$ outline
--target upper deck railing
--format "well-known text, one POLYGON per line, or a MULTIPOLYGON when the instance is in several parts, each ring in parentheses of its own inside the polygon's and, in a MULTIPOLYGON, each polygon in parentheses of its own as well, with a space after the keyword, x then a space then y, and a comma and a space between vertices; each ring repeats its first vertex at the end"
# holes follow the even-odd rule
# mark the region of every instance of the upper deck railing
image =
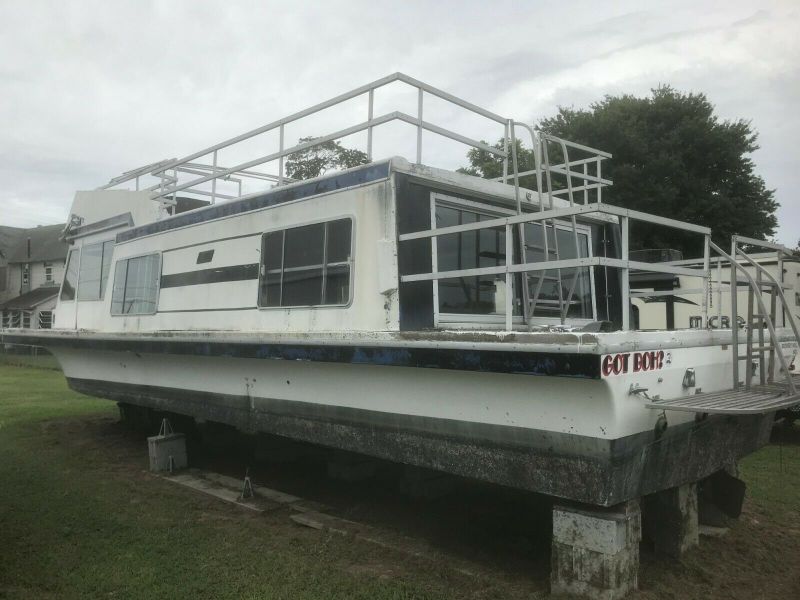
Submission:
POLYGON ((515 185, 519 204, 533 199, 519 197, 520 178, 535 176, 535 183, 528 186, 536 191, 540 209, 554 206, 553 199, 560 197, 587 203, 592 198, 600 201, 602 188, 612 182, 602 178, 601 161, 611 157, 608 153, 543 134, 528 125, 500 115, 401 73, 388 76, 247 132, 180 158, 159 161, 124 173, 99 189, 113 189, 133 183, 136 190, 146 190, 166 208, 176 203, 177 193, 207 197, 212 201, 234 199, 247 194, 251 184, 273 186, 293 182, 286 174, 286 162, 295 154, 366 131, 366 161, 373 161, 373 143, 376 130, 393 122, 409 124, 416 129, 415 163, 422 163, 424 131, 488 153, 502 161, 502 175, 497 179, 515 185), (296 144, 287 145, 286 130, 288 126, 360 97, 367 99, 365 120, 296 144), (493 139, 503 139, 502 147, 497 147, 466 134, 425 119, 425 100, 429 97, 437 98, 450 108, 456 107, 478 116, 482 131, 495 131, 493 139), (417 98, 415 115, 395 109, 375 116, 375 91, 396 82, 414 90, 417 98), (247 151, 247 144, 259 136, 277 133, 277 140, 272 139, 273 152, 259 154, 230 166, 222 164, 221 151, 247 151), (522 172, 518 166, 516 131, 520 127, 528 133, 535 158, 535 168, 522 172), (561 159, 557 164, 550 164, 550 156, 554 149, 561 159), (569 152, 580 153, 580 157, 569 160, 569 152))

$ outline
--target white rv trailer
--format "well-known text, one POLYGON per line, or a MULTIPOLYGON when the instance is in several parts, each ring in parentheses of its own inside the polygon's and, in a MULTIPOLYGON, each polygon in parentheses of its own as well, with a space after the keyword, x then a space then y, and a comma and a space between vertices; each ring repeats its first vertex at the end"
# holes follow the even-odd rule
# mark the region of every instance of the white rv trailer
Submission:
MULTIPOLYGON (((668 275, 658 278, 649 273, 631 275, 634 301, 638 315, 638 328, 647 330, 699 328, 703 326, 699 294, 691 291, 702 288, 702 278, 679 275, 668 275)), ((783 309, 796 321, 800 321, 800 256, 784 255, 774 252, 757 252, 749 255, 752 259, 783 284, 787 302, 783 309)), ((722 284, 730 281, 730 267, 725 261, 717 258, 711 261, 712 277, 716 285, 716 292, 708 295, 708 328, 730 328, 731 318, 731 294, 723 293, 722 284)), ((746 279, 739 276, 737 305, 746 307, 749 287, 746 279)), ((673 261, 669 264, 699 269, 703 263, 690 259, 673 261)), ((753 278, 757 277, 757 268, 748 265, 744 266, 753 278)), ((745 318, 740 316, 738 321, 740 328, 745 325, 745 318)), ((779 324, 783 323, 787 317, 780 315, 779 324)), ((768 293, 762 297, 768 301, 768 293)))
MULTIPOLYGON (((180 159, 163 161, 123 174, 98 190, 77 193, 65 235, 71 246, 52 331, 3 330, 1 343, 38 344, 54 352, 72 389, 120 402, 126 410, 160 411, 229 424, 248 432, 267 432, 605 507, 707 477, 766 443, 774 411, 799 401, 791 363, 798 347, 796 322, 780 323, 773 306, 786 303, 783 288, 759 268, 755 279, 744 266, 750 262, 735 241, 730 255, 711 242, 709 228, 620 208, 603 202, 602 162, 611 158, 607 153, 552 137, 399 73, 180 159), (699 278, 702 327, 683 331, 636 331, 630 326, 631 274, 633 270, 699 278), (705 244, 700 267, 630 261, 629 224, 634 220, 695 233, 705 244), (296 152, 359 132, 366 133, 368 164, 302 182, 286 178, 284 161, 296 152), (750 311, 751 328, 709 328, 713 311, 707 300, 726 286, 713 281, 715 256, 743 277, 752 290, 770 289, 773 305, 750 311), (503 176, 495 182, 422 164, 423 132, 492 153, 503 160, 503 176), (285 142, 286 125, 356 97, 365 100, 366 119, 355 125, 291 147, 285 142), (507 143, 500 149, 423 119, 423 102, 432 98, 487 120, 507 143), (416 133, 416 160, 373 157, 373 134, 390 121, 409 124, 416 133), (418 95, 418 112, 374 114, 374 95, 391 82, 410 86, 418 95), (222 161, 225 151, 264 133, 275 134, 277 149, 230 166, 222 161), (535 150, 536 168, 522 174, 517 166, 516 136, 520 131, 535 150), (179 213, 181 201, 207 199, 209 205, 179 213), (269 183, 270 189, 248 192, 251 183, 269 183), (521 176, 534 180, 527 190, 519 185, 521 176)), ((786 249, 766 244, 779 255, 786 249)))

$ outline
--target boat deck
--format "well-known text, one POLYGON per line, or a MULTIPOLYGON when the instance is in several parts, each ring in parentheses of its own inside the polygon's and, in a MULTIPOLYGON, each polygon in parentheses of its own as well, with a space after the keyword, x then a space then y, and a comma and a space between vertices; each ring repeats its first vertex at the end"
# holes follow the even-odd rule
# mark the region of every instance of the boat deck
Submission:
MULTIPOLYGON (((749 389, 741 388, 734 390, 727 390, 710 393, 701 393, 676 398, 652 400, 645 407, 653 409, 715 414, 742 415, 766 413, 788 408, 800 404, 800 393, 790 393, 787 384, 783 382, 776 382, 771 384, 753 386, 749 389)), ((800 374, 794 374, 792 378, 796 389, 800 388, 800 374)))

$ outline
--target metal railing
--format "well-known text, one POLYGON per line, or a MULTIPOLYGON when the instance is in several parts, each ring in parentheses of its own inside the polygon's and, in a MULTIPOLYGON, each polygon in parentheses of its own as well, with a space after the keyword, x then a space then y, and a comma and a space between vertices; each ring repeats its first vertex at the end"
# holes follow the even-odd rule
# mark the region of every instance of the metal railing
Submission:
POLYGON ((388 76, 247 132, 178 159, 169 159, 143 166, 114 178, 98 189, 112 189, 129 182, 134 182, 135 188, 150 191, 153 199, 160 199, 165 206, 175 204, 177 193, 183 191, 210 197, 213 204, 218 199, 235 198, 241 196, 241 181, 254 179, 278 185, 292 182, 286 173, 286 159, 292 155, 361 132, 367 132, 366 153, 368 162, 373 160, 373 138, 376 128, 395 121, 407 123, 416 128, 416 162, 421 164, 423 131, 428 131, 438 135, 487 152, 503 160, 503 173, 508 177, 509 157, 508 144, 513 121, 404 74, 396 73, 388 76), (287 146, 285 132, 287 125, 359 97, 367 97, 366 119, 348 127, 316 137, 309 141, 287 146), (499 149, 484 142, 428 121, 424 119, 424 100, 427 95, 438 98, 448 104, 471 112, 499 126, 498 136, 505 140, 503 149, 499 149), (401 82, 417 91, 417 110, 415 116, 399 111, 390 111, 381 115, 374 115, 375 91, 394 82, 401 82), (278 132, 278 146, 274 151, 231 166, 224 166, 219 163, 219 152, 260 135, 274 131, 278 132), (240 184, 239 195, 221 194, 217 189, 217 183, 220 179, 240 184), (254 168, 277 161, 277 173, 262 171, 254 168), (147 176, 155 177, 159 182, 142 188, 142 179, 147 176), (195 175, 187 181, 182 181, 182 175, 195 175), (210 164, 200 161, 204 157, 210 157, 210 164), (211 189, 200 188, 204 184, 210 184, 211 189))
MULTIPOLYGON (((523 212, 513 216, 484 220, 478 222, 432 229, 403 234, 398 237, 400 243, 420 239, 435 239, 441 236, 485 229, 503 228, 505 233, 506 253, 505 264, 497 266, 443 271, 434 270, 430 272, 401 276, 401 282, 429 281, 476 276, 500 275, 505 277, 505 329, 511 331, 513 327, 514 273, 522 274, 570 269, 578 270, 587 267, 609 267, 619 269, 621 274, 622 318, 622 330, 630 330, 630 274, 632 270, 653 272, 696 277, 698 273, 696 269, 666 264, 633 261, 629 259, 629 230, 631 221, 640 221, 703 235, 705 240, 706 258, 704 265, 708 263, 708 252, 711 232, 709 228, 602 203, 596 202, 534 212, 523 212), (579 216, 584 219, 607 215, 618 218, 621 226, 621 247, 620 258, 600 256, 550 260, 546 257, 544 261, 526 262, 525 253, 520 252, 520 261, 514 261, 513 228, 529 223, 554 223, 558 220, 571 219, 573 231, 579 216)), ((566 325, 570 296, 564 297, 559 293, 560 321, 566 325)), ((530 307, 522 312, 526 325, 531 326, 533 319, 530 307)), ((523 279, 522 289, 523 305, 532 301, 524 295, 528 283, 523 279)), ((703 304, 703 323, 707 322, 707 303, 703 304)), ((707 288, 710 278, 705 278, 707 288)), ((562 284, 559 278, 559 291, 562 284)))

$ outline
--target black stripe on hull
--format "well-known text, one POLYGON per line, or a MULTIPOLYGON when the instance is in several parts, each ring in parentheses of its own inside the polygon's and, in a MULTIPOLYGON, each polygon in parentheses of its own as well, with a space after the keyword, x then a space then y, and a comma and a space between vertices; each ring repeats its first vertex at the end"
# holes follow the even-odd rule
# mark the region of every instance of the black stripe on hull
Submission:
POLYGON ((12 334, 2 336, 3 343, 39 345, 49 348, 64 347, 100 351, 133 352, 152 354, 169 354, 199 356, 303 361, 437 369, 593 379, 600 379, 600 356, 591 354, 575 354, 532 352, 513 350, 472 350, 458 349, 380 346, 309 345, 264 343, 239 343, 215 341, 184 341, 142 338, 126 339, 99 339, 38 336, 16 336, 12 334))
POLYGON ((161 275, 160 286, 163 289, 168 288, 226 282, 249 280, 253 280, 258 278, 259 266, 256 262, 252 264, 239 265, 211 268, 165 275, 161 275))
POLYGON ((767 443, 773 415, 754 415, 743 417, 711 417, 699 423, 687 423, 672 427, 657 441, 652 431, 616 440, 607 440, 538 430, 462 422, 300 402, 259 399, 258 409, 251 409, 250 397, 152 386, 69 378, 69 386, 77 392, 231 425, 247 433, 264 432, 359 453, 585 503, 606 506, 705 478, 767 443))

